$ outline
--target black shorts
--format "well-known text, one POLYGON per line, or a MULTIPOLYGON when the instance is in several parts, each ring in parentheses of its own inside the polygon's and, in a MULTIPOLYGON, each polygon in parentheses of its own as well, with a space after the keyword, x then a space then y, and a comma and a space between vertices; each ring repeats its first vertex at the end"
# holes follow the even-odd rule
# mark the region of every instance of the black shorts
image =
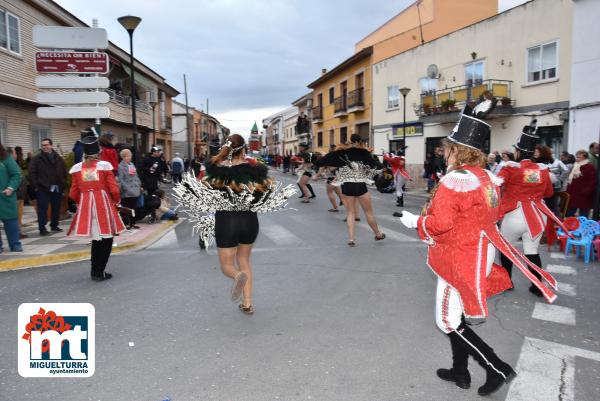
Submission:
POLYGON ((342 184, 341 187, 342 194, 348 196, 353 196, 357 197, 369 192, 366 183, 360 182, 348 182, 342 184))
POLYGON ((308 171, 304 171, 303 176, 312 177, 312 173, 308 171))
POLYGON ((254 243, 258 235, 259 229, 259 224, 256 212, 246 211, 217 211, 215 214, 215 237, 217 248, 229 248, 236 247, 241 244, 248 245, 254 243))
POLYGON ((335 177, 328 177, 326 182, 327 184, 331 184, 335 179, 335 177))

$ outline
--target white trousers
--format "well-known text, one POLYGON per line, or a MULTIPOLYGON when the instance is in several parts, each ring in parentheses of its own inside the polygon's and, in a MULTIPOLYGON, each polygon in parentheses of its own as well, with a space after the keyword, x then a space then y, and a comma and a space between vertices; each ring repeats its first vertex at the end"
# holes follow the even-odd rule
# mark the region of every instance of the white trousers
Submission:
MULTIPOLYGON (((458 291, 452 287, 442 278, 438 277, 436 293, 435 310, 435 321, 437 326, 446 334, 456 330, 461 323, 461 319, 463 314, 463 309, 461 300, 458 291)), ((490 274, 496 251, 491 242, 487 248, 487 257, 486 276, 490 274)))
POLYGON ((397 174, 396 173, 394 183, 395 181, 395 192, 397 197, 402 197, 403 195, 403 186, 407 183, 408 179, 406 177, 401 174, 397 174))
MULTIPOLYGON (((501 226, 501 234, 513 245, 515 245, 519 238, 522 238, 523 248, 523 253, 526 255, 535 255, 539 253, 538 248, 542 236, 540 235, 537 239, 533 239, 530 234, 528 226, 523 212, 521 206, 519 206, 514 210, 506 214, 503 219, 501 226)), ((544 224, 546 224, 547 216, 543 215, 542 217, 544 224)))

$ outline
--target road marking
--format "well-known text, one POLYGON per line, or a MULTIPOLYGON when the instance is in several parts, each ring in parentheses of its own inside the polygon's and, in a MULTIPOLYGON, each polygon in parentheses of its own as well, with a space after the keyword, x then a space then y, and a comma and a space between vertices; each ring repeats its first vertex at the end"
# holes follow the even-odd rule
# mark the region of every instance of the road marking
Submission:
POLYGON ((304 244, 303 240, 282 226, 277 224, 271 225, 265 225, 261 226, 260 230, 261 234, 265 235, 272 241, 276 244, 281 245, 299 245, 304 244))
POLYGON ((574 326, 576 323, 576 311, 571 308, 561 306, 542 303, 536 303, 532 315, 532 317, 536 319, 554 322, 557 323, 570 325, 574 326))
POLYGON ((558 265, 551 264, 547 265, 546 270, 550 273, 558 274, 571 275, 575 275, 577 274, 576 270, 572 267, 564 265, 558 265))
MULTIPOLYGON (((417 238, 404 234, 382 226, 378 224, 381 232, 385 233, 387 239, 392 239, 401 242, 415 242, 419 241, 417 238)), ((356 222, 356 226, 362 229, 366 230, 371 231, 371 229, 366 222, 356 222)))
POLYGON ((576 289, 575 285, 566 283, 558 282, 558 286, 557 291, 560 294, 570 296, 576 296, 576 289))
POLYGON ((507 396, 506 401, 545 401, 550 400, 575 401, 575 357, 579 357, 594 360, 600 362, 600 353, 533 338, 525 337, 516 369, 518 376, 513 380, 507 396))
POLYGON ((178 242, 177 236, 176 235, 175 230, 171 230, 161 238, 149 247, 147 248, 149 249, 162 248, 168 248, 179 247, 178 242))
POLYGON ((559 259, 563 260, 567 258, 566 257, 564 253, 555 252, 551 252, 550 255, 551 258, 554 259, 559 259))

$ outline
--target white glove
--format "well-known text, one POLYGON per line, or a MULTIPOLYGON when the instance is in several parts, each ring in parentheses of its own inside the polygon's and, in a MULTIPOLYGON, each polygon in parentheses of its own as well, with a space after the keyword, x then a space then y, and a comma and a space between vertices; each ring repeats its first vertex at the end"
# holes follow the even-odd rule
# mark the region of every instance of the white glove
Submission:
POLYGON ((417 228, 419 216, 411 213, 407 211, 402 211, 402 217, 400 217, 400 222, 408 228, 417 228))

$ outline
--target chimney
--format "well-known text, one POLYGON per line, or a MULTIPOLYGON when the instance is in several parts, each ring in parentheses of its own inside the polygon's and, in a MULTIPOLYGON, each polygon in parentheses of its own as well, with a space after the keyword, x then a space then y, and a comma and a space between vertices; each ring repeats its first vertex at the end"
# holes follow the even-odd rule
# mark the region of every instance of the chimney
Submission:
POLYGON ((325 68, 324 67, 321 71, 321 74, 324 75, 327 73, 327 69, 325 68))

